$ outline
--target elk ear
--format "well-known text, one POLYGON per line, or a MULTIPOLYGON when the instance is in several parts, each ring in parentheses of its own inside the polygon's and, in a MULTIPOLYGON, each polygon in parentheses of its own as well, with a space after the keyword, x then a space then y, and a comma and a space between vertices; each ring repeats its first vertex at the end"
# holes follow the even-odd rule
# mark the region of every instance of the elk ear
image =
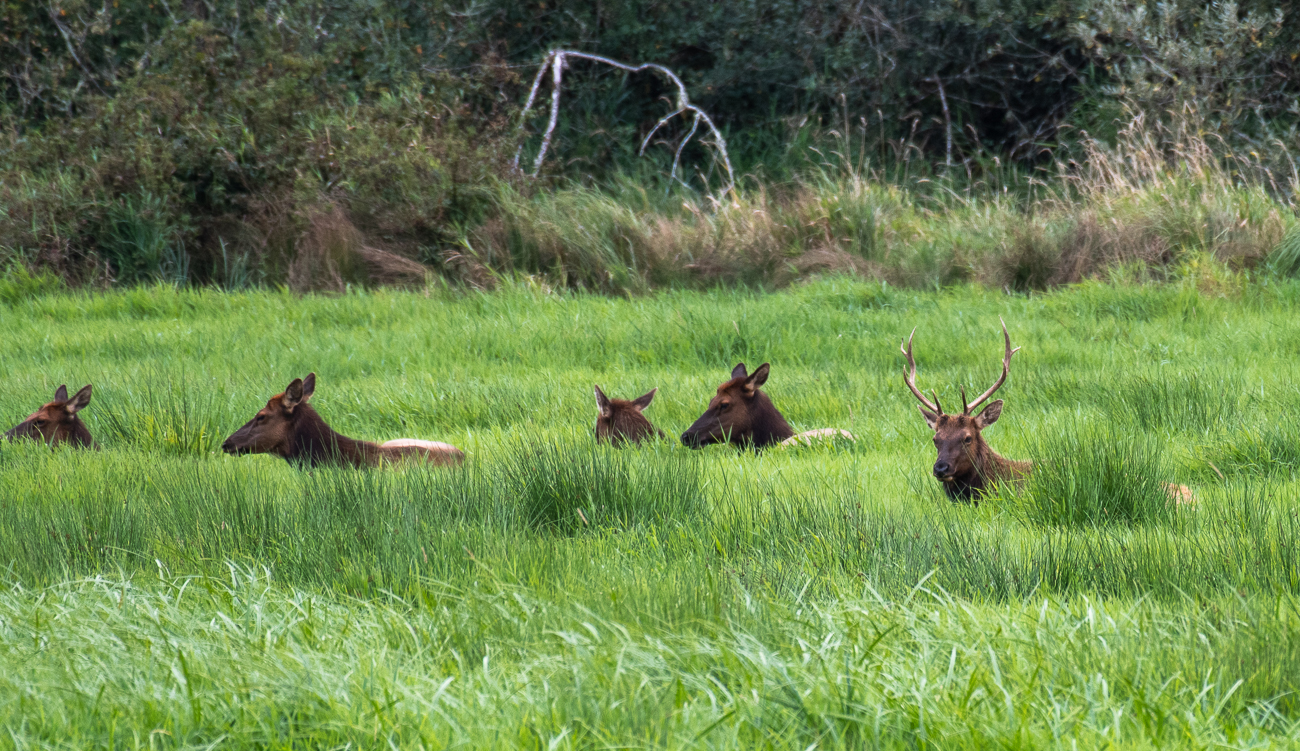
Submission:
POLYGON ((56 390, 54 397, 54 401, 66 402, 68 399, 67 385, 60 385, 56 390))
POLYGON ((738 378, 746 378, 748 375, 745 364, 742 362, 736 365, 731 372, 731 376, 733 379, 738 378))
POLYGON ((612 413, 612 409, 609 399, 603 392, 598 385, 594 385, 594 391, 598 412, 601 417, 606 418, 610 417, 612 413))
POLYGON ((281 397, 281 405, 286 411, 291 412, 304 399, 304 392, 302 379, 295 378, 288 386, 281 397))
POLYGON ((316 377, 315 373, 313 372, 307 375, 303 382, 303 389, 302 400, 304 401, 310 398, 314 392, 316 377))
POLYGON ((65 404, 65 409, 70 415, 74 415, 89 404, 91 400, 92 390, 92 386, 88 384, 77 392, 67 404, 65 404))
POLYGON ((753 374, 748 377, 744 384, 744 388, 747 394, 752 394, 767 381, 770 371, 770 363, 763 363, 753 374))
POLYGON ((917 405, 919 410, 929 426, 933 430, 937 430, 937 424, 940 416, 924 407, 925 406, 917 405))
POLYGON ((982 430, 990 426, 996 422, 1000 416, 1003 406, 1003 400, 999 399, 991 402, 988 405, 975 419, 976 427, 982 430))
POLYGON ((644 411, 651 403, 657 391, 657 387, 649 392, 639 397, 630 404, 639 411, 644 411))

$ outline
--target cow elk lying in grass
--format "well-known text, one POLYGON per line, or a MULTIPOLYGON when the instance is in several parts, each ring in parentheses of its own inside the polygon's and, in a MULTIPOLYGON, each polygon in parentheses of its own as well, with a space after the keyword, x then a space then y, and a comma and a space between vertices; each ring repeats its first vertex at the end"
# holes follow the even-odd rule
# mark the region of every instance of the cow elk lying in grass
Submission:
POLYGON ((595 384, 594 389, 598 413, 595 429, 597 441, 609 443, 618 448, 628 441, 639 444, 644 440, 662 437, 664 433, 652 425, 643 413, 651 403, 658 389, 656 388, 634 400, 609 399, 599 387, 595 384))
POLYGON ((458 448, 446 443, 408 439, 393 440, 380 445, 343 436, 330 428, 308 402, 314 391, 316 375, 312 372, 304 379, 294 379, 283 393, 273 396, 262 410, 223 443, 222 450, 233 455, 256 453, 274 454, 294 463, 305 463, 312 466, 329 463, 373 467, 406 459, 438 465, 453 465, 463 461, 465 455, 458 448))
POLYGON ((853 440, 852 434, 847 431, 832 429, 819 429, 796 434, 760 387, 766 382, 770 372, 770 363, 763 363, 753 374, 749 374, 744 363, 738 363, 733 370, 730 379, 719 386, 707 409, 681 437, 682 443, 690 448, 697 449, 713 443, 728 443, 760 450, 774 444, 789 445, 808 442, 816 438, 841 437, 853 440))
POLYGON ((69 399, 66 385, 60 385, 55 393, 54 400, 44 405, 21 422, 5 433, 4 437, 10 440, 25 438, 44 442, 52 447, 65 443, 81 448, 98 448, 87 428, 78 416, 79 412, 91 402, 92 386, 88 384, 69 399))
MULTIPOLYGON (((916 387, 916 366, 912 352, 912 339, 916 329, 900 347, 907 360, 908 369, 904 374, 904 382, 920 403, 918 408, 929 426, 935 433, 933 439, 938 453, 932 472, 942 483, 947 496, 954 501, 978 501, 978 497, 999 482, 1021 482, 1032 470, 1032 462, 1007 459, 996 452, 985 442, 981 431, 996 422, 1002 413, 1003 401, 999 399, 992 401, 977 415, 971 414, 1006 382, 1012 357, 1020 348, 1013 348, 1004 322, 1002 322, 1005 346, 1001 375, 991 387, 972 402, 967 404, 963 386, 961 390, 963 409, 962 414, 952 415, 944 413, 935 391, 933 403, 916 387)), ((1178 504, 1195 504, 1195 496, 1187 486, 1166 483, 1164 487, 1171 500, 1178 504)))

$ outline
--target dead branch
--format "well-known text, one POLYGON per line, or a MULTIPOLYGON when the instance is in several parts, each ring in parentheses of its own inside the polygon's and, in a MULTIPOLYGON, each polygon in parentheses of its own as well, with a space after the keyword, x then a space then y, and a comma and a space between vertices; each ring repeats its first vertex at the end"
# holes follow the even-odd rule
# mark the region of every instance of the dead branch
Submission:
MULTIPOLYGON (((676 74, 662 65, 647 63, 633 66, 602 56, 568 50, 554 50, 546 55, 535 77, 521 115, 519 128, 522 133, 529 112, 536 101, 542 81, 549 69, 552 79, 552 91, 550 115, 540 148, 533 165, 532 176, 537 177, 549 147, 558 121, 563 72, 570 59, 586 60, 605 64, 630 73, 653 71, 662 75, 673 83, 677 91, 674 109, 658 121, 643 140, 638 154, 643 155, 655 133, 678 115, 690 115, 692 120, 691 128, 674 153, 670 178, 688 187, 687 183, 678 177, 680 159, 685 146, 697 133, 702 122, 712 138, 704 143, 714 148, 726 174, 726 181, 719 193, 720 197, 734 190, 735 180, 726 145, 725 139, 708 114, 690 101, 684 84, 676 74)), ((518 170, 522 147, 522 138, 513 160, 513 167, 518 170)))

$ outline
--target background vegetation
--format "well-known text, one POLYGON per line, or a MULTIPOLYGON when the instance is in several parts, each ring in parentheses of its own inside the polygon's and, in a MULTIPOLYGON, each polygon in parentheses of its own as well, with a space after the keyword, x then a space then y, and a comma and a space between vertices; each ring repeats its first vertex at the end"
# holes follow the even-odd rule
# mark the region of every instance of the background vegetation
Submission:
POLYGON ((646 3, 401 0, 0 0, 0 419, 18 422, 63 383, 96 387, 86 418, 103 451, 79 452, 0 442, 0 723, 13 747, 784 747, 1287 747, 1300 740, 1300 525, 1294 323, 1300 302, 1299 25, 1295 3, 1078 0, 646 3), (931 476, 929 435, 898 380, 897 339, 917 325, 921 379, 951 402, 958 385, 990 382, 997 366, 999 315, 1021 345, 992 445, 1038 465, 1032 480, 973 507, 948 504, 931 476), (624 452, 593 446, 591 382, 620 397, 660 387, 649 417, 672 436, 695 419, 716 385, 737 361, 774 363, 768 392, 796 428, 845 427, 859 440, 745 455, 721 447, 690 453, 671 440, 624 452), (269 457, 223 457, 216 446, 272 394, 311 370, 320 373, 315 405, 338 430, 362 438, 418 437, 458 443, 471 457, 461 470, 299 471, 269 457), (674 123, 641 158, 636 147, 667 110, 664 81, 575 64, 566 74, 559 130, 539 178, 511 167, 537 153, 544 116, 519 111, 541 57, 558 46, 670 66, 724 129, 741 182, 723 196, 707 143, 684 148, 684 185, 665 174, 687 130, 674 123), (1195 507, 1170 506, 1162 482, 1191 485, 1195 507))
POLYGON ((1257 282, 1207 268, 1168 284, 1087 283, 1032 297, 967 285, 932 293, 835 277, 773 293, 676 291, 629 299, 550 291, 536 281, 491 293, 385 290, 330 296, 147 287, 115 292, 37 294, 4 305, 0 349, 0 417, 14 424, 64 384, 95 383, 94 401, 82 414, 104 450, 93 453, 0 443, 0 687, 0 716, 16 745, 313 745, 682 746, 914 746, 920 733, 933 745, 1285 746, 1296 741, 1300 586, 1295 318, 1300 286, 1291 280, 1257 282), (691 453, 671 439, 624 452, 594 446, 594 381, 616 397, 660 387, 648 417, 672 436, 691 423, 735 361, 774 363, 767 392, 796 428, 845 427, 859 440, 751 454, 718 447, 691 453), (949 504, 931 476, 931 438, 900 378, 899 338, 916 325, 920 384, 954 401, 958 386, 990 383, 1000 363, 999 315, 1023 349, 1001 394, 1008 407, 987 437, 999 452, 1040 463, 1032 482, 975 506, 949 504), (273 457, 224 457, 216 446, 291 378, 317 371, 316 409, 344 434, 378 440, 407 436, 452 441, 470 454, 463 470, 300 471, 273 457), (1167 480, 1191 485, 1197 505, 1172 508, 1157 486, 1167 480))
POLYGON ((1190 252, 1208 251, 1247 269, 1261 264, 1295 221, 1300 22, 1291 3, 1124 3, 1102 0, 945 3, 808 1, 626 4, 407 1, 327 2, 220 0, 0 3, 0 261, 10 274, 47 275, 66 284, 99 286, 153 282, 341 290, 349 285, 420 284, 428 273, 480 288, 517 273, 545 274, 553 284, 615 292, 739 282, 779 285, 831 269, 918 287, 976 280, 999 286, 1046 289, 1132 262, 1163 278, 1190 252), (721 203, 711 200, 711 151, 696 143, 685 150, 689 188, 668 184, 665 167, 686 129, 667 129, 644 161, 634 150, 667 108, 665 82, 649 74, 630 77, 581 63, 567 73, 560 129, 542 181, 523 180, 509 165, 520 144, 527 160, 539 138, 518 138, 519 110, 542 54, 558 46, 669 65, 725 130, 743 183, 721 203))

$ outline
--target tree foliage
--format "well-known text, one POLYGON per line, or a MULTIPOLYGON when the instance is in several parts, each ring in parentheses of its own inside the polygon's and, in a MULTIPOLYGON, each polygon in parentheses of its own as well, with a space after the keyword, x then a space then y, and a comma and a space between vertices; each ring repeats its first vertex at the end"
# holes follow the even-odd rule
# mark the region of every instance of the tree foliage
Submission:
MULTIPOLYGON (((613 3, 597 0, 200 0, 0 0, 0 246, 11 256, 90 278, 141 279, 179 274, 216 280, 235 262, 285 276, 312 217, 346 215, 370 240, 424 261, 438 261, 488 209, 481 189, 513 153, 514 115, 545 51, 561 47, 670 67, 682 77, 692 98, 725 129, 737 169, 779 173, 791 145, 835 130, 862 155, 978 168, 993 160, 1038 164, 1051 150, 1067 152, 1081 131, 1104 140, 1117 132, 1116 121, 1137 116, 1202 133, 1218 138, 1226 150, 1274 155, 1292 171, 1300 110, 1300 9, 1282 0, 1137 2, 1126 0, 740 0, 613 3), (151 248, 141 259, 113 260, 142 242, 151 248)), ((664 83, 651 75, 592 69, 566 72, 565 112, 553 148, 552 171, 596 179, 629 165, 637 146, 663 112, 664 83)))

